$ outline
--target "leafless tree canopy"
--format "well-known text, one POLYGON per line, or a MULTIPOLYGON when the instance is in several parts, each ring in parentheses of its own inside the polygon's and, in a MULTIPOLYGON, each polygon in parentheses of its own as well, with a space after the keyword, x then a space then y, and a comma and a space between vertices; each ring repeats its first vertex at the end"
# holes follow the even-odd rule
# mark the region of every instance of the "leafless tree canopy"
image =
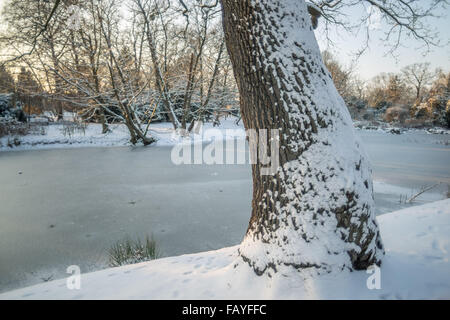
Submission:
POLYGON ((129 127, 132 142, 152 143, 148 125, 154 120, 170 120, 175 129, 192 130, 194 122, 216 119, 224 112, 234 112, 237 108, 236 91, 230 63, 227 57, 220 22, 220 11, 216 1, 125 0, 99 0, 54 2, 29 0, 11 0, 5 5, 3 16, 7 28, 0 38, 4 48, 3 64, 14 70, 24 67, 38 84, 39 92, 32 93, 48 100, 60 119, 65 108, 79 111, 84 118, 102 122, 104 132, 108 132, 108 122, 123 122, 129 127))
MULTIPOLYGON (((325 31, 327 35, 336 28, 355 34, 360 33, 365 34, 365 43, 362 44, 361 50, 356 54, 361 54, 366 50, 370 43, 372 37, 374 25, 379 25, 380 29, 384 31, 384 36, 383 40, 387 46, 389 54, 394 54, 404 41, 408 39, 413 39, 423 47, 426 53, 431 48, 441 44, 439 32, 431 25, 434 18, 444 18, 443 13, 448 5, 447 0, 339 0, 311 0, 310 2, 320 9, 325 31)), ((328 41, 332 41, 328 36, 328 41)))

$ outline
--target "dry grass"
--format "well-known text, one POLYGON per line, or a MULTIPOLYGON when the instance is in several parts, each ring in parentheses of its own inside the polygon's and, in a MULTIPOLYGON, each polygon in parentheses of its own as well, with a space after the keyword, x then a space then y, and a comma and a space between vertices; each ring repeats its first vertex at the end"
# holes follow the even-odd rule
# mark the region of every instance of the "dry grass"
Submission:
POLYGON ((38 134, 43 135, 46 133, 46 129, 47 125, 40 123, 32 123, 10 122, 0 122, 0 138, 6 136, 23 136, 31 134, 38 134))
POLYGON ((160 253, 155 241, 152 237, 147 236, 144 242, 138 238, 135 240, 128 237, 114 244, 109 250, 109 266, 114 267, 148 261, 156 259, 160 257, 160 253))

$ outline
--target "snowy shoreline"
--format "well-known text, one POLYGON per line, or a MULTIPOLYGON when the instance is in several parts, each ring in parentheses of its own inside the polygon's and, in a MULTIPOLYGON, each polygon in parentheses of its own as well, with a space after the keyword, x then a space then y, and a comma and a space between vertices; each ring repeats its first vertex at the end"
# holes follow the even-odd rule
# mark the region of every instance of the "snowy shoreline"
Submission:
MULTIPOLYGON (((78 131, 68 136, 64 134, 64 125, 60 124, 52 124, 46 127, 46 131, 44 135, 8 136, 0 138, 0 152, 5 151, 22 151, 72 148, 95 147, 115 147, 132 146, 129 140, 129 132, 125 125, 122 124, 110 125, 110 132, 102 135, 102 128, 101 124, 88 124, 88 125, 84 131, 78 131), (16 137, 21 143, 16 146, 7 146, 12 143, 16 137)), ((193 133, 186 137, 184 137, 174 131, 171 123, 156 123, 151 126, 149 132, 158 141, 150 146, 173 146, 173 145, 197 142, 203 142, 200 135, 193 133)), ((208 123, 203 126, 203 131, 212 129, 219 130, 223 135, 223 139, 245 138, 245 133, 242 123, 236 126, 235 119, 223 120, 220 126, 214 128, 212 123, 208 123)))
POLYGON ((364 271, 352 272, 346 271, 319 276, 312 275, 308 270, 301 271, 287 270, 275 274, 272 278, 256 276, 251 269, 243 266, 234 269, 234 264, 237 259, 237 246, 219 250, 160 259, 138 264, 108 269, 81 275, 81 289, 72 291, 66 287, 66 278, 0 294, 0 300, 7 299, 248 299, 450 299, 450 210, 450 199, 442 201, 402 210, 377 217, 386 249, 386 253, 380 270, 381 282, 381 289, 369 289, 367 284, 370 273, 364 271))
MULTIPOLYGON (((89 147, 117 147, 132 146, 129 140, 129 133, 125 125, 121 124, 110 125, 111 132, 104 134, 101 133, 102 128, 101 124, 96 124, 92 123, 88 124, 84 132, 76 132, 69 136, 64 134, 64 125, 60 124, 52 124, 46 127, 46 132, 42 135, 37 134, 24 136, 7 136, 0 138, 0 152, 13 151, 19 151, 80 148, 89 147), (16 138, 20 141, 20 145, 14 146, 14 139, 16 138)), ((171 123, 156 123, 150 126, 150 132, 153 137, 157 139, 157 142, 150 146, 173 146, 179 144, 192 143, 196 141, 200 143, 204 141, 201 135, 192 134, 187 137, 183 137, 174 131, 171 123)), ((390 127, 361 127, 355 121, 355 130, 365 132, 376 132, 397 135, 408 133, 416 133, 435 134, 444 136, 450 134, 450 130, 442 129, 405 129, 390 127)), ((245 131, 241 121, 237 126, 235 118, 230 118, 222 121, 218 127, 214 127, 211 123, 207 123, 203 126, 203 130, 214 129, 222 132, 224 140, 231 139, 241 139, 245 137, 245 131), (226 132, 230 131, 231 135, 226 132)))

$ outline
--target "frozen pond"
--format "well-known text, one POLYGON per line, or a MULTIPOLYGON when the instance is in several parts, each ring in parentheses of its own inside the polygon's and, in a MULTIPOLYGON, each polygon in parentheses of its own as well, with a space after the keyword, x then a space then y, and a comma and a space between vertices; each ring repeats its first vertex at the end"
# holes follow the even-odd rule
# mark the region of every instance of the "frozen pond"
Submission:
MULTIPOLYGON (((248 165, 222 165, 218 166, 192 165, 175 166, 170 160, 171 147, 153 147, 143 148, 117 147, 113 148, 92 148, 10 152, 0 152, 0 292, 10 289, 64 276, 67 265, 79 265, 84 273, 105 266, 107 249, 116 241, 128 235, 133 237, 153 234, 165 256, 169 256, 221 248, 239 243, 246 230, 250 212, 251 188, 251 173, 248 165)), ((420 197, 415 204, 442 199, 447 195, 450 178, 450 135, 430 135, 423 133, 407 133, 399 136, 379 132, 359 131, 374 166, 375 192, 378 215, 407 205, 399 202, 401 197, 410 197, 422 187, 442 182, 440 186, 420 197)))

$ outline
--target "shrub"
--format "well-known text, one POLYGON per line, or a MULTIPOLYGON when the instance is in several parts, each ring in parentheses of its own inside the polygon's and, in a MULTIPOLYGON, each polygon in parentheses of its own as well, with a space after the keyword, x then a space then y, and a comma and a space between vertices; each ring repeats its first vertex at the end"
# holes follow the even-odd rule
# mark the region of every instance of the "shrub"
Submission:
POLYGON ((394 106, 396 107, 391 107, 387 109, 384 116, 384 120, 387 122, 398 122, 403 123, 406 119, 408 116, 408 111, 402 107, 398 106, 394 106))
POLYGON ((153 237, 149 237, 147 236, 143 242, 138 238, 135 240, 128 237, 115 243, 109 250, 109 266, 114 267, 148 261, 160 258, 160 252, 153 237))
POLYGON ((67 136, 70 138, 71 138, 77 133, 85 135, 87 126, 87 124, 82 122, 71 122, 63 125, 63 127, 61 130, 61 131, 66 138, 67 136))
POLYGON ((9 136, 13 137, 18 136, 23 136, 32 134, 37 135, 45 135, 47 131, 47 125, 40 123, 22 123, 15 120, 10 120, 12 119, 7 120, 0 118, 0 138, 5 136, 9 136))

